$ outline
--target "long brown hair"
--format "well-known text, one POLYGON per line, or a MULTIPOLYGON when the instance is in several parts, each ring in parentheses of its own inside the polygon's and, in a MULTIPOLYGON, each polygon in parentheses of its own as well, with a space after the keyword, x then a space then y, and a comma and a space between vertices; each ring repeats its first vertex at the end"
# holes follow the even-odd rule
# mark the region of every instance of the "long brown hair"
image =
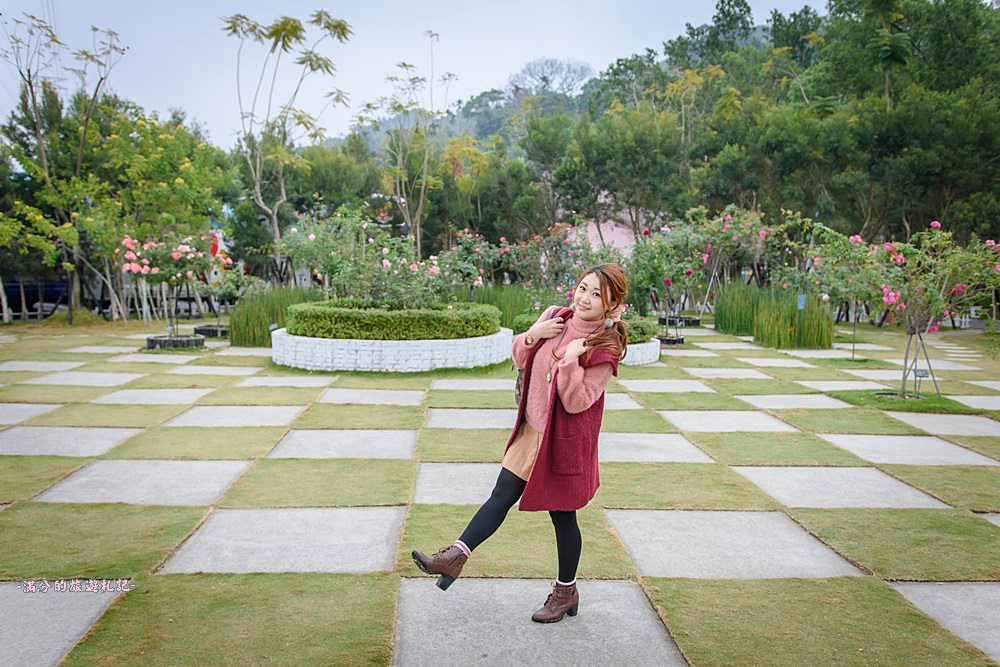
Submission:
MULTIPOLYGON (((608 263, 592 267, 583 273, 577 281, 578 286, 584 277, 592 273, 598 277, 601 287, 600 292, 605 318, 619 305, 623 303, 628 291, 628 284, 623 270, 618 264, 608 263)), ((619 321, 607 328, 601 328, 593 334, 587 337, 585 342, 588 358, 596 348, 605 348, 618 359, 623 359, 627 352, 627 326, 623 321, 619 321)))

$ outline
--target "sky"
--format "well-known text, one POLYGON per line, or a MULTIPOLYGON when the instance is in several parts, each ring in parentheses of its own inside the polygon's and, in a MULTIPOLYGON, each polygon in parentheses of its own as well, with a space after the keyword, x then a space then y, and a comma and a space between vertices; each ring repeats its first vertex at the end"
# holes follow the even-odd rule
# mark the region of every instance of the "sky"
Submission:
MULTIPOLYGON (((508 0, 502 3, 468 0, 463 3, 429 0, 422 2, 391 0, 329 4, 291 0, 275 3, 262 0, 179 0, 157 4, 122 0, 4 0, 0 10, 6 31, 16 29, 11 19, 30 13, 52 24, 60 40, 73 49, 92 47, 91 26, 115 30, 128 51, 112 71, 108 83, 112 91, 165 118, 173 108, 181 108, 206 131, 212 143, 228 149, 234 144, 240 124, 236 79, 238 40, 223 33, 222 17, 239 13, 266 25, 283 14, 305 20, 318 7, 350 23, 352 34, 345 45, 327 39, 318 49, 333 60, 337 69, 334 77, 309 77, 298 94, 295 105, 315 115, 326 106, 325 93, 335 86, 349 94, 349 106, 325 108, 319 122, 331 138, 346 134, 362 105, 392 93, 386 79, 401 61, 412 63, 424 77, 430 74, 433 47, 434 79, 449 71, 457 77, 446 91, 440 83, 435 84, 434 107, 468 98, 491 88, 504 88, 510 76, 531 60, 544 57, 586 62, 596 74, 619 58, 643 52, 647 46, 661 53, 663 43, 684 33, 686 22, 696 26, 711 21, 715 3, 710 0, 508 0), (434 42, 424 35, 429 29, 439 35, 434 42)), ((814 0, 750 0, 755 24, 764 25, 774 8, 787 15, 807 4, 824 14, 825 3, 814 0)), ((16 103, 18 80, 14 66, 0 61, 0 119, 6 120, 16 103)), ((253 91, 248 83, 260 74, 265 48, 261 45, 246 46, 242 63, 246 106, 253 91)), ((291 95, 299 70, 289 63, 276 78, 276 97, 291 95)), ((73 75, 58 73, 66 91, 78 85, 73 75)), ((63 56, 62 65, 76 66, 71 56, 63 56)), ((6 35, 0 45, 7 49, 6 35)))

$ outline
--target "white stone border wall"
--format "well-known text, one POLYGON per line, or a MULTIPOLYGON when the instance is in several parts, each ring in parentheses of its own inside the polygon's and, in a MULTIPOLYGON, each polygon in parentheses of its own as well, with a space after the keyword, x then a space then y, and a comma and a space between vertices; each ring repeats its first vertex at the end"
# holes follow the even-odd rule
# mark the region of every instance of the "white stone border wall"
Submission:
POLYGON ((415 372, 446 368, 468 368, 484 366, 510 359, 513 335, 512 329, 503 328, 496 334, 462 339, 440 340, 396 340, 398 341, 318 338, 290 335, 283 327, 272 332, 272 358, 275 363, 309 370, 344 371, 415 372))
POLYGON ((643 343, 628 345, 626 357, 621 362, 622 364, 635 366, 652 364, 660 360, 661 341, 655 338, 651 340, 643 343))

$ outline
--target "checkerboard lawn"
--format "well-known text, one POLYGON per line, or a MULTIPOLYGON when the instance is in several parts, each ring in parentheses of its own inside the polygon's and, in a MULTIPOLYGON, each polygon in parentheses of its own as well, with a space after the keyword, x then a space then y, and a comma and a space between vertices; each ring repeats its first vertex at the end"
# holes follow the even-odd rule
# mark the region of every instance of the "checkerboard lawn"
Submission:
MULTIPOLYGON (((187 363, 115 362, 116 355, 68 351, 82 346, 141 346, 143 341, 124 337, 152 329, 135 324, 69 327, 42 324, 4 328, 15 340, 0 343, 0 361, 76 364, 76 373, 135 373, 124 385, 92 386, 34 382, 56 372, 48 367, 14 364, 0 374, 0 418, 25 404, 57 406, 31 419, 0 419, 0 562, 1 581, 90 577, 129 578, 136 588, 117 597, 84 634, 71 639, 66 665, 390 664, 397 659, 395 618, 402 578, 424 576, 411 565, 410 549, 434 552, 456 539, 479 506, 434 500, 415 502, 422 464, 489 467, 491 480, 509 436, 507 428, 436 428, 425 425, 428 409, 513 410, 510 391, 432 388, 435 380, 513 379, 509 361, 487 368, 411 374, 339 373, 319 374, 276 366, 267 357, 223 355, 219 350, 196 351, 187 363), (390 569, 374 572, 164 573, 160 569, 200 535, 217 513, 248 511, 287 511, 397 509, 404 518, 390 549, 390 569), (103 461, 247 462, 244 472, 224 484, 210 506, 43 501, 39 494, 103 461), (39 427, 97 428, 130 427, 137 431, 96 456, 51 455, 51 440, 30 453, 39 427), (175 427, 167 422, 197 405, 201 411, 285 406, 287 421, 264 426, 220 422, 175 427), (323 384, 332 388, 422 391, 420 406, 323 403, 323 384), (120 389, 204 389, 200 398, 183 405, 113 405, 92 402, 120 389), (392 444, 411 443, 410 458, 341 458, 334 447, 378 440, 380 430, 392 444), (320 448, 318 458, 271 458, 277 444, 307 428, 320 448), (239 386, 246 378, 318 376, 316 387, 239 386)), ((886 465, 872 463, 822 438, 818 434, 930 435, 885 413, 912 410, 993 417, 945 397, 907 405, 875 398, 868 390, 827 392, 851 404, 851 408, 758 410, 736 396, 818 393, 798 383, 811 380, 859 381, 849 370, 893 370, 904 340, 894 332, 861 326, 861 340, 891 347, 892 351, 859 351, 866 359, 804 359, 816 368, 766 365, 767 359, 796 359, 774 350, 718 350, 715 357, 661 356, 661 365, 622 368, 610 388, 635 400, 639 409, 606 411, 602 431, 621 435, 615 446, 632 458, 601 463, 601 488, 591 504, 578 513, 584 543, 580 579, 637 580, 665 626, 663 632, 694 665, 914 664, 991 665, 986 654, 907 602, 889 582, 1000 582, 1000 529, 986 514, 1000 512, 1000 465, 886 465), (738 579, 658 578, 643 572, 606 513, 611 511, 784 513, 793 529, 858 569, 861 576, 808 579, 738 579), (729 466, 856 468, 880 471, 947 504, 945 509, 786 506, 729 466), (798 432, 686 432, 656 411, 725 411, 764 412, 798 432), (700 381, 710 392, 633 391, 628 380, 700 381), (701 378, 697 369, 754 369, 767 379, 701 378), (674 457, 678 443, 701 450, 704 462, 674 457)), ((515 506, 499 531, 476 550, 462 577, 552 579, 556 574, 556 547, 551 523, 545 512, 519 512, 515 506)), ((982 353, 975 372, 943 372, 941 382, 948 396, 992 396, 1000 392, 965 380, 1000 380, 1000 364, 982 353)), ((941 433, 935 436, 1000 462, 1000 435, 941 433)), ((959 344, 983 353, 982 337, 955 335, 959 344)), ((736 341, 732 337, 708 336, 691 341, 736 341)), ((483 485, 471 494, 485 500, 491 487, 483 485)))

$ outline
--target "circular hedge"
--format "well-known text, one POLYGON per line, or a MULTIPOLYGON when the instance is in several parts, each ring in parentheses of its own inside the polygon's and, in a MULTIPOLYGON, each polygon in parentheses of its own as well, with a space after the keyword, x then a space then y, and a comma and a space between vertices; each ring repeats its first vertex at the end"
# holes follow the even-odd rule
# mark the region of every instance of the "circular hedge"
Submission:
POLYGON ((319 338, 377 340, 417 340, 470 338, 494 334, 500 330, 500 310, 492 305, 469 303, 458 303, 447 305, 433 305, 423 309, 399 310, 365 307, 357 300, 298 303, 288 307, 285 327, 288 334, 319 338))

